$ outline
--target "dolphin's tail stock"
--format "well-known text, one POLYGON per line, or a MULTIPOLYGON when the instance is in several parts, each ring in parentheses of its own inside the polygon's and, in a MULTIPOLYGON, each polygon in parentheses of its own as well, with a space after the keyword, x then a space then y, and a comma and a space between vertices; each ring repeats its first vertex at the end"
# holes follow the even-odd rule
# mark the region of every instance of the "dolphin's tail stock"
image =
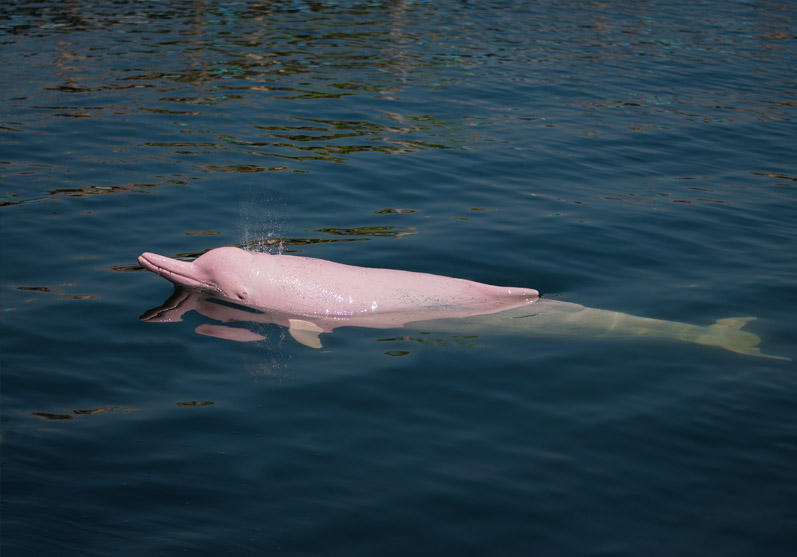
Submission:
POLYGON ((761 353, 758 346, 761 340, 759 336, 748 331, 741 330, 747 323, 756 319, 755 317, 735 317, 731 318, 720 319, 712 325, 706 328, 704 333, 699 336, 694 342, 699 344, 720 347, 730 351, 748 355, 773 359, 791 361, 791 358, 761 353))

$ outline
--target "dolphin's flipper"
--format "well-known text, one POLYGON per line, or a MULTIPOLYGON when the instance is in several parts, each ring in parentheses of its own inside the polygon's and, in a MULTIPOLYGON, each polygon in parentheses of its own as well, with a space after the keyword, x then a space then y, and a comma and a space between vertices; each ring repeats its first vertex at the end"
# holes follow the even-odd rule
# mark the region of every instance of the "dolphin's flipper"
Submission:
POLYGON ((299 343, 312 348, 318 349, 323 348, 319 336, 323 329, 317 325, 308 321, 296 319, 289 319, 289 334, 299 343))
POLYGON ((753 356, 782 360, 791 361, 791 358, 761 353, 759 347, 760 337, 756 334, 741 330, 747 323, 756 319, 755 317, 736 317, 720 319, 708 328, 696 341, 699 344, 721 347, 730 351, 753 356))

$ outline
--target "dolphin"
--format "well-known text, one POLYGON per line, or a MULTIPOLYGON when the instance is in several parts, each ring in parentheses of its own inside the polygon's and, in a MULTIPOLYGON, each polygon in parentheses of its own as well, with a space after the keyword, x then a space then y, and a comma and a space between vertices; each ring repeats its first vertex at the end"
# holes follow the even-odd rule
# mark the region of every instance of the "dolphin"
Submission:
MULTIPOLYGON (((573 303, 541 298, 538 291, 530 288, 495 286, 452 277, 405 271, 352 266, 314 258, 248 252, 231 246, 210 250, 191 263, 146 252, 139 257, 140 265, 176 284, 176 292, 162 305, 143 314, 141 320, 163 322, 180 321, 184 313, 192 310, 221 323, 244 322, 281 325, 297 342, 313 348, 321 348, 320 334, 345 326, 385 329, 394 328, 468 334, 495 331, 509 335, 534 336, 576 336, 607 338, 655 338, 682 341, 721 348, 742 354, 777 359, 790 359, 761 353, 759 347, 760 337, 741 328, 755 317, 724 318, 709 326, 654 319, 587 307, 573 303)), ((248 329, 214 324, 203 324, 195 330, 201 334, 237 341, 257 341, 266 338, 248 329)))
POLYGON ((223 247, 208 251, 192 262, 186 262, 146 252, 139 257, 140 265, 177 285, 208 292, 217 297, 242 305, 296 316, 296 320, 317 323, 327 331, 342 325, 383 328, 404 326, 408 322, 441 318, 452 318, 491 313, 531 303, 539 298, 539 292, 535 289, 494 286, 462 279, 407 271, 358 267, 314 258, 249 252, 235 247, 223 247))

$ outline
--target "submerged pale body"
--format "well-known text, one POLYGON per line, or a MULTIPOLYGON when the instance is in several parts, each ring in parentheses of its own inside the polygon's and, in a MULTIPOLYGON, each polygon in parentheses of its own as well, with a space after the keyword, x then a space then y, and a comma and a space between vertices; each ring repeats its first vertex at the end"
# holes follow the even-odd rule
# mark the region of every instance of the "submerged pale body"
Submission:
MULTIPOLYGON (((235 248, 217 248, 189 263, 145 252, 138 260, 144 267, 189 290, 178 289, 163 306, 149 311, 141 319, 149 321, 179 321, 184 313, 191 310, 223 323, 238 322, 272 323, 287 327, 293 338, 305 345, 317 348, 321 346, 319 335, 344 326, 383 328, 406 327, 415 330, 475 334, 490 333, 532 336, 562 336, 669 339, 719 347, 743 354, 783 359, 763 354, 758 350, 759 336, 740 329, 754 317, 724 318, 708 327, 642 317, 541 298, 535 289, 494 286, 456 278, 397 270, 358 267, 305 257, 251 253, 235 248), (254 312, 214 303, 211 298, 219 298, 252 308, 254 312)), ((244 328, 207 324, 196 328, 199 333, 237 341, 263 340, 263 336, 244 328)))

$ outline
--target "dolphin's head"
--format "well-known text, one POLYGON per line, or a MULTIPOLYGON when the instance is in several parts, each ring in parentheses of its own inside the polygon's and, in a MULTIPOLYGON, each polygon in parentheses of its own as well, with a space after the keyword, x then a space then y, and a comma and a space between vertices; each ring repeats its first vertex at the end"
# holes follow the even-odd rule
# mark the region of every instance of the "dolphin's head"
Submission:
POLYGON ((183 261, 151 253, 144 253, 137 259, 143 267, 163 277, 177 285, 209 292, 219 297, 240 303, 246 303, 249 298, 248 286, 253 270, 251 253, 234 247, 224 247, 210 250, 192 262, 183 261))

